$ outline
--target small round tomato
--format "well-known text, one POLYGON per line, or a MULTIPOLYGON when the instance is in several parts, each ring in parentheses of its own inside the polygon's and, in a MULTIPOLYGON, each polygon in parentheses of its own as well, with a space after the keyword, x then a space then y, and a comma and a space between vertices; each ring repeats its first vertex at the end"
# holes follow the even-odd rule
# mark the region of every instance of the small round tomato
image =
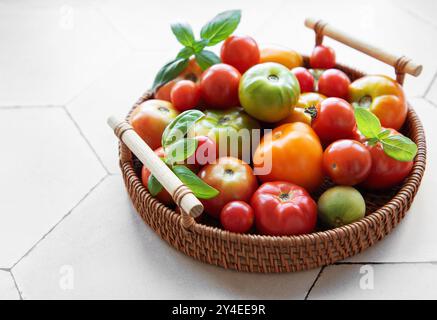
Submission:
POLYGON ((239 105, 239 96, 238 91, 241 74, 237 69, 227 64, 219 63, 221 64, 216 64, 210 67, 202 74, 200 82, 201 96, 204 102, 211 108, 224 109, 237 106, 239 105))
POLYGON ((349 90, 350 80, 348 76, 343 72, 337 69, 329 69, 324 71, 320 77, 318 81, 318 92, 328 97, 337 97, 342 98, 347 100, 349 95, 349 90))
POLYGON ((187 164, 204 165, 212 163, 216 160, 217 156, 217 146, 215 142, 210 138, 206 136, 196 136, 195 138, 198 144, 195 153, 185 160, 187 164))
POLYGON ((234 67, 242 74, 247 70, 254 65, 259 63, 260 59, 260 52, 258 46, 256 42, 253 38, 246 36, 236 36, 234 35, 227 38, 223 44, 221 48, 221 58, 222 62, 230 65, 234 67))
POLYGON ((254 223, 254 212, 251 206, 245 202, 241 201, 231 201, 222 208, 220 215, 220 219, 221 223, 225 230, 238 233, 245 233, 251 229, 254 223))
POLYGON ((171 101, 176 109, 182 112, 187 110, 195 108, 198 104, 200 100, 200 90, 199 86, 195 83, 189 80, 181 80, 175 84, 171 91, 171 101))
POLYGON ((352 136, 356 124, 353 107, 346 101, 340 98, 327 98, 317 105, 316 110, 316 115, 312 122, 312 127, 324 144, 328 144, 336 140, 348 138, 352 136))
POLYGON ((335 52, 332 48, 326 46, 320 45, 319 45, 314 48, 312 53, 310 57, 310 64, 312 68, 319 69, 325 69, 334 68, 336 63, 336 59, 335 52))
POLYGON ((303 65, 303 59, 301 55, 297 52, 291 49, 279 46, 268 46, 270 47, 265 47, 260 50, 260 63, 273 62, 281 64, 289 69, 292 69, 303 65))
POLYGON ((366 179, 370 171, 372 161, 370 153, 366 147, 361 143, 355 140, 343 139, 334 142, 328 146, 324 152, 323 161, 324 171, 336 184, 352 186, 362 182, 366 179))
POLYGON ((310 92, 314 91, 314 78, 313 76, 306 68, 302 67, 298 67, 291 70, 291 72, 295 75, 299 82, 300 88, 301 93, 310 92))
POLYGON ((244 162, 236 158, 230 157, 222 157, 217 160, 216 163, 204 166, 198 174, 199 177, 209 185, 213 187, 219 191, 219 194, 214 198, 201 201, 207 213, 215 218, 219 218, 220 213, 225 204, 229 203, 230 201, 237 200, 248 202, 258 186, 257 181, 250 166, 244 162))
POLYGON ((251 205, 255 214, 255 221, 257 229, 263 234, 276 236, 287 235, 296 235, 309 233, 314 230, 317 220, 317 206, 314 200, 310 196, 305 189, 294 184, 285 182, 271 182, 262 184, 252 196, 251 205))

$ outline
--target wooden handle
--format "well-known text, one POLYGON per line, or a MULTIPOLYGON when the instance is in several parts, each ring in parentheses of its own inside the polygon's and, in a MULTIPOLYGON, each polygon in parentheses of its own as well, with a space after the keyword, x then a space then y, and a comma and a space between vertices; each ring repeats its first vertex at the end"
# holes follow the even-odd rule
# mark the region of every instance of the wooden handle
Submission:
POLYGON ((154 152, 134 130, 131 125, 112 116, 108 120, 108 124, 114 131, 117 137, 125 143, 126 145, 150 171, 152 175, 154 175, 162 185, 172 196, 176 204, 181 208, 182 214, 182 225, 187 228, 195 223, 193 219, 197 217, 203 212, 203 206, 199 200, 194 195, 190 189, 184 185, 181 181, 159 157, 154 152))
POLYGON ((422 65, 419 65, 413 62, 408 57, 393 54, 358 39, 350 35, 339 29, 332 26, 325 21, 313 18, 305 18, 305 26, 315 31, 316 35, 316 45, 322 44, 323 36, 327 36, 344 44, 394 67, 399 83, 403 83, 405 73, 418 77, 423 69, 422 65))

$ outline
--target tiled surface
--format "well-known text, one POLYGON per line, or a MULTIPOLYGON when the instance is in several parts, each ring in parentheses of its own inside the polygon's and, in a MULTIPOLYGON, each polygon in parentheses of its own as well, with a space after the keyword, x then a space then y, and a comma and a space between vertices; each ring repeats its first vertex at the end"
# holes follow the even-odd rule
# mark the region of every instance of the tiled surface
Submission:
MULTIPOLYGON (((215 298, 219 299, 258 298, 304 299, 313 284, 309 299, 332 298, 437 298, 433 284, 437 279, 437 244, 434 187, 437 182, 436 150, 433 143, 437 118, 437 81, 432 81, 437 71, 437 47, 431 41, 437 34, 434 1, 347 1, 333 0, 329 2, 310 0, 297 2, 281 1, 222 1, 205 4, 200 1, 113 1, 105 0, 83 1, 52 0, 43 2, 0 0, 0 117, 3 121, 0 130, 4 155, 0 160, 0 299, 32 298, 215 298), (406 91, 424 123, 428 140, 428 166, 419 193, 404 221, 385 239, 360 255, 324 269, 318 278, 319 270, 293 274, 267 275, 238 273, 199 263, 168 246, 139 219, 128 200, 117 166, 116 142, 106 124, 106 117, 111 114, 124 115, 133 103, 150 85, 156 70, 178 50, 179 46, 171 34, 169 24, 178 20, 188 20, 197 32, 203 23, 218 12, 230 8, 243 8, 243 18, 237 33, 252 35, 260 44, 279 43, 309 53, 314 41, 313 32, 303 27, 304 16, 320 17, 351 33, 394 52, 404 53, 425 66, 420 78, 406 77, 406 91), (373 263, 374 290, 364 290, 360 286, 362 263, 373 263)), ((392 74, 393 69, 326 38, 336 50, 339 61, 373 72, 392 74)))

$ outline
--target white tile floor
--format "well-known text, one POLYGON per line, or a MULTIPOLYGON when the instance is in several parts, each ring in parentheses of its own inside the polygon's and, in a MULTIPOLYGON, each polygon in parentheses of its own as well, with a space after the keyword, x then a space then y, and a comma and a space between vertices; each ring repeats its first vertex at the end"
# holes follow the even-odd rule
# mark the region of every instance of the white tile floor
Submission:
MULTIPOLYGON (((202 1, 93 1, 51 0, 43 2, 0 0, 0 113, 3 154, 0 163, 0 299, 73 298, 191 298, 229 298, 340 299, 437 298, 437 243, 434 187, 437 182, 437 152, 431 138, 436 136, 437 106, 437 46, 430 41, 437 33, 435 1, 351 1, 331 0, 328 5, 321 1, 222 1, 204 5, 202 1), (421 188, 408 215, 398 228, 384 240, 358 256, 328 267, 295 274, 267 275, 238 273, 199 263, 170 248, 138 218, 125 192, 117 164, 116 142, 104 120, 112 113, 122 115, 150 84, 157 69, 176 52, 178 47, 170 32, 169 23, 176 20, 188 20, 196 30, 208 19, 222 9, 243 8, 243 19, 237 33, 251 35, 261 43, 281 43, 308 53, 313 44, 313 33, 303 27, 304 16, 315 15, 396 52, 403 52, 424 65, 424 73, 418 78, 406 77, 406 91, 424 123, 428 139, 428 166, 421 188)), ((374 72, 393 73, 390 68, 328 39, 336 49, 340 60, 374 72)))

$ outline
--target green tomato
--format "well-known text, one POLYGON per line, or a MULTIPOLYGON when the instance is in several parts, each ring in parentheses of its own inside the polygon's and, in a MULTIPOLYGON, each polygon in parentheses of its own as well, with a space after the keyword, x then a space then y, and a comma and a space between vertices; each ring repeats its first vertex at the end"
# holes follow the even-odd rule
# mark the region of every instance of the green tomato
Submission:
POLYGON ((205 116, 197 121, 195 125, 188 132, 188 137, 201 136, 207 136, 213 140, 217 146, 217 156, 233 156, 246 161, 250 161, 251 151, 257 147, 252 145, 252 130, 261 128, 259 122, 251 117, 240 107, 223 110, 204 110, 205 116))
POLYGON ((357 221, 365 216, 366 206, 363 198, 359 191, 352 187, 346 186, 335 186, 325 191, 318 200, 318 210, 320 219, 329 226, 333 227, 337 227, 357 221))
POLYGON ((259 120, 266 122, 277 122, 287 117, 292 109, 297 103, 300 93, 300 88, 298 80, 290 70, 281 64, 270 62, 254 65, 243 76, 240 81, 239 90, 239 95, 240 103, 247 113, 259 120))

